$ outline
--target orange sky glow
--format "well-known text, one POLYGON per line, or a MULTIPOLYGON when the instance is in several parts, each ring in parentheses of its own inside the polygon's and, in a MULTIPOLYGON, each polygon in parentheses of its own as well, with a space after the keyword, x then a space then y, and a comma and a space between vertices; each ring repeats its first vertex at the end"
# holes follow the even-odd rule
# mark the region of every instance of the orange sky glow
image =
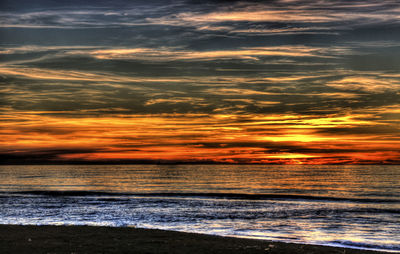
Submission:
POLYGON ((338 133, 333 135, 322 131, 327 129, 332 132, 337 128, 349 130, 363 126, 378 128, 390 125, 378 119, 368 120, 371 116, 367 114, 357 114, 317 116, 285 115, 252 115, 218 114, 214 115, 196 114, 126 115, 87 117, 62 117, 63 112, 13 112, 13 114, 1 116, 0 144, 3 153, 45 155, 55 150, 56 155, 50 160, 67 162, 71 160, 88 161, 118 161, 131 160, 194 162, 239 163, 319 164, 346 163, 394 163, 400 155, 400 140, 371 133, 338 133))

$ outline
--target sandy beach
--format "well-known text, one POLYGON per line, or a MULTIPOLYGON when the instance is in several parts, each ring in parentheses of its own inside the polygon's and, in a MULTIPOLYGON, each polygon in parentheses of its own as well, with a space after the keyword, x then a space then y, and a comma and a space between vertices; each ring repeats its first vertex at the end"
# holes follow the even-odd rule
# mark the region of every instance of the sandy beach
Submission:
POLYGON ((0 253, 231 253, 315 253, 337 254, 364 253, 383 253, 370 251, 343 248, 309 245, 283 243, 248 239, 244 239, 167 231, 131 228, 123 228, 84 226, 30 226, 8 225, 0 225, 0 253))

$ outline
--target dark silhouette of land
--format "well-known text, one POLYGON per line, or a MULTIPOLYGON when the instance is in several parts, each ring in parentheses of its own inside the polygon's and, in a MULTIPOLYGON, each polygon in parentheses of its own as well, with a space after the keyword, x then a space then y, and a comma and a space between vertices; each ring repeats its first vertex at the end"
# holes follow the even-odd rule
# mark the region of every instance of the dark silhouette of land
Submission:
POLYGON ((234 238, 167 231, 130 228, 97 227, 89 226, 34 226, 0 225, 0 253, 27 253, 31 254, 38 253, 139 253, 192 253, 219 253, 223 254, 246 253, 252 254, 259 253, 293 254, 298 253, 302 254, 308 253, 341 254, 382 253, 371 251, 332 247, 274 242, 259 240, 234 238))

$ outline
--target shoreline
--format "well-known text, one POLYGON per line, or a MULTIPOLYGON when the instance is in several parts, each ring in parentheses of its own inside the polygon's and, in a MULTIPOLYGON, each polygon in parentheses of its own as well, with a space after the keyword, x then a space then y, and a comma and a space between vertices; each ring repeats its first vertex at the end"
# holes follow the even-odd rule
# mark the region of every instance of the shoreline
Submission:
POLYGON ((358 254, 389 253, 382 251, 376 251, 316 245, 277 242, 265 240, 219 236, 202 234, 150 229, 123 227, 89 226, 58 226, 6 225, 0 225, 0 253, 105 253, 225 253, 229 254, 240 253, 297 253, 358 254))

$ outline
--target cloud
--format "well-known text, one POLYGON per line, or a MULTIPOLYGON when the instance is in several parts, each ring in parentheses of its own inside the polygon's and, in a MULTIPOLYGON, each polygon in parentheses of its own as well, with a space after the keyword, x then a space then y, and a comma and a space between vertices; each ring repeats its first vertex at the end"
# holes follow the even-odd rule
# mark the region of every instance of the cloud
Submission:
POLYGON ((210 88, 205 90, 206 93, 216 95, 221 95, 225 96, 234 95, 238 96, 257 95, 271 95, 274 93, 259 91, 257 91, 249 89, 233 88, 210 88))
POLYGON ((157 104, 172 104, 185 103, 197 105, 204 105, 202 106, 208 105, 204 102, 206 101, 202 98, 184 97, 178 97, 172 98, 174 97, 170 97, 166 99, 164 98, 152 99, 148 100, 145 104, 147 106, 157 104))
MULTIPOLYGON (((324 27, 294 27, 272 28, 260 28, 254 27, 256 28, 249 27, 251 28, 244 28, 230 29, 230 33, 234 33, 252 35, 284 35, 307 34, 325 34, 338 35, 340 30, 341 31, 346 29, 343 28, 338 29, 339 31, 332 31, 332 28, 324 27)), ((206 27, 210 30, 215 29, 219 30, 218 27, 208 26, 206 27)), ((225 29, 220 30, 229 30, 226 26, 225 29)))
POLYGON ((186 13, 174 14, 173 16, 165 17, 159 19, 151 18, 147 20, 153 23, 172 25, 196 25, 208 23, 212 23, 233 22, 237 21, 256 22, 300 22, 319 23, 323 22, 334 21, 334 18, 323 15, 317 12, 307 12, 292 10, 281 10, 277 9, 273 10, 260 10, 260 8, 265 9, 266 6, 260 5, 259 6, 248 8, 242 11, 236 10, 224 10, 202 14, 194 13, 186 13))
POLYGON ((117 49, 96 50, 91 52, 86 52, 90 55, 100 59, 143 59, 155 61, 180 60, 210 60, 233 59, 256 60, 260 57, 274 57, 278 56, 287 57, 330 57, 324 53, 326 49, 302 46, 291 46, 287 46, 242 48, 235 50, 224 50, 200 51, 174 50, 170 48, 161 48, 157 49, 145 48, 117 49))
POLYGON ((121 13, 119 9, 118 12, 107 12, 107 9, 103 9, 94 7, 84 7, 80 10, 71 6, 72 7, 67 7, 63 10, 51 10, 16 12, 2 13, 0 14, 1 20, 0 24, 2 27, 15 28, 40 28, 61 29, 84 28, 132 26, 141 25, 140 18, 143 14, 133 9, 127 10, 121 13))
MULTIPOLYGON (((318 29, 314 29, 315 32, 322 32, 318 30, 342 30, 352 26, 377 23, 396 23, 400 14, 398 3, 393 1, 383 2, 372 2, 367 3, 359 1, 346 2, 342 1, 321 1, 317 2, 301 1, 275 1, 268 3, 247 3, 241 2, 234 4, 217 6, 216 10, 208 11, 192 11, 169 15, 158 18, 147 18, 148 22, 161 25, 186 26, 202 27, 202 29, 206 29, 215 30, 215 27, 221 27, 221 24, 227 24, 232 27, 241 22, 262 24, 263 23, 276 23, 295 24, 295 27, 284 27, 278 32, 297 32, 313 30, 316 24, 320 25, 318 29)), ((275 28, 267 29, 232 29, 231 32, 260 33, 273 33, 275 28)))
POLYGON ((116 84, 105 83, 107 82, 123 83, 136 82, 186 82, 185 78, 160 78, 138 77, 124 76, 111 73, 97 72, 90 72, 63 70, 57 70, 41 68, 36 68, 16 67, 6 67, 0 68, 0 74, 11 76, 24 77, 32 79, 43 80, 52 80, 75 81, 85 81, 102 82, 107 85, 114 86, 119 86, 116 84))
POLYGON ((21 7, 20 11, 15 10, 1 13, 1 27, 18 28, 47 28, 52 29, 136 27, 141 26, 164 26, 193 27, 199 31, 222 31, 234 33, 260 33, 264 34, 279 33, 322 33, 342 31, 352 27, 375 24, 396 24, 400 15, 400 8, 397 1, 374 1, 351 1, 351 3, 343 1, 301 1, 239 2, 231 3, 211 2, 206 5, 200 5, 182 1, 170 2, 160 5, 150 2, 145 4, 131 3, 124 1, 117 1, 113 5, 98 2, 96 6, 87 4, 65 5, 61 3, 57 7, 51 6, 45 6, 41 9, 25 9, 21 7), (280 27, 272 27, 277 24, 287 24, 280 27))
POLYGON ((375 76, 367 74, 363 76, 349 76, 339 80, 329 82, 325 85, 341 90, 360 91, 364 92, 373 93, 380 93, 393 92, 400 91, 400 79, 389 78, 385 78, 381 76, 375 76))
MULTIPOLYGON (((11 115, 6 114, 0 115, 1 119, 9 119, 0 123, 1 127, 9 126, 0 130, 1 143, 0 152, 12 161, 19 157, 33 158, 27 155, 31 150, 31 155, 35 155, 39 161, 52 161, 79 160, 83 161, 120 160, 145 160, 150 161, 159 160, 224 161, 229 158, 237 162, 267 162, 268 159, 277 158, 285 160, 314 158, 317 164, 321 158, 329 159, 330 163, 342 161, 333 159, 338 156, 343 159, 352 160, 373 155, 375 159, 395 159, 399 154, 392 149, 399 144, 392 136, 381 136, 380 145, 371 142, 379 135, 387 132, 388 125, 373 129, 376 122, 363 120, 368 115, 358 115, 354 114, 321 116, 281 115, 226 115, 184 114, 144 115, 128 115, 89 117, 66 117, 60 115, 50 115, 46 112, 22 112, 10 111, 11 115), (364 128, 367 124, 372 128, 364 128)), ((391 135, 396 135, 394 129, 391 135)))

